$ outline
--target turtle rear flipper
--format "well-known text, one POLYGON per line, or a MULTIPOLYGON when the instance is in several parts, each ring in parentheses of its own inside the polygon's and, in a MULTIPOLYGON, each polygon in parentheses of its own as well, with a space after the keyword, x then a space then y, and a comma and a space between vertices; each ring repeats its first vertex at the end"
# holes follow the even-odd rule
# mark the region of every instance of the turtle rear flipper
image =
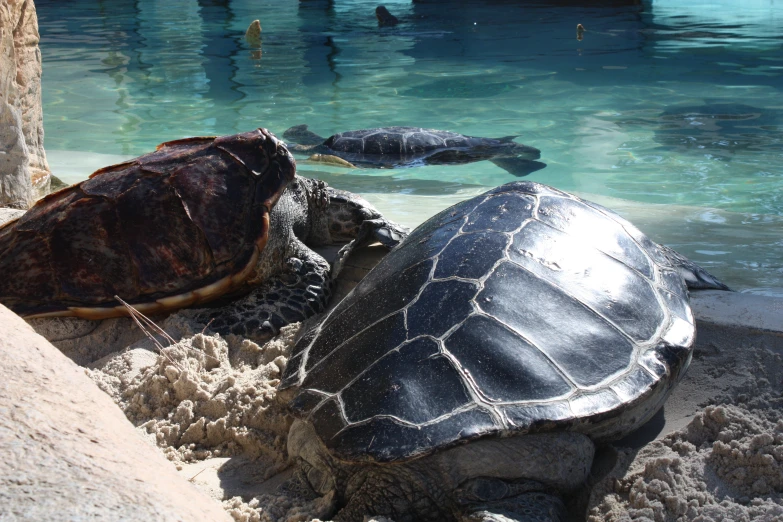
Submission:
POLYGON ((490 159, 491 162, 497 166, 518 177, 524 177, 538 170, 545 168, 546 164, 542 162, 516 157, 503 157, 490 159))
POLYGON ((197 322, 207 325, 209 330, 223 335, 234 334, 258 341, 265 341, 278 334, 283 326, 304 320, 322 311, 326 304, 331 293, 332 282, 329 264, 325 259, 297 240, 296 255, 286 259, 287 269, 278 277, 272 279, 243 298, 219 308, 198 311, 194 317, 197 322))
POLYGON ((711 289, 730 291, 731 289, 717 278, 695 263, 681 254, 670 248, 664 245, 659 245, 663 253, 678 271, 684 280, 688 289, 692 290, 711 289))

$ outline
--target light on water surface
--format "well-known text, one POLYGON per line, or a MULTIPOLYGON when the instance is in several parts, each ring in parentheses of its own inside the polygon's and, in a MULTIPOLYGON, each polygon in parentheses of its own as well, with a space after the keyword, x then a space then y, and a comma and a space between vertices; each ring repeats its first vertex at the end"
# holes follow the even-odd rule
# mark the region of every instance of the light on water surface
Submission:
MULTIPOLYGON (((780 31, 783 3, 770 0, 679 2, 673 0, 539 3, 493 1, 383 2, 402 24, 379 29, 374 14, 376 2, 355 0, 249 1, 189 0, 37 0, 43 73, 45 143, 53 173, 72 183, 85 178, 98 167, 153 150, 158 143, 186 136, 228 134, 265 126, 280 136, 289 126, 304 123, 323 137, 345 130, 392 125, 414 125, 489 137, 518 135, 517 141, 539 148, 547 167, 525 178, 573 191, 621 213, 655 240, 671 245, 738 289, 783 287, 783 104, 781 96, 783 59, 780 31), (251 49, 243 39, 244 32, 254 18, 262 24, 262 49, 251 49), (586 27, 582 41, 576 39, 576 24, 586 27)), ((337 187, 362 193, 393 218, 413 226, 448 205, 516 178, 488 161, 458 166, 426 166, 397 170, 343 169, 313 165, 298 157, 300 174, 322 177, 337 187)))

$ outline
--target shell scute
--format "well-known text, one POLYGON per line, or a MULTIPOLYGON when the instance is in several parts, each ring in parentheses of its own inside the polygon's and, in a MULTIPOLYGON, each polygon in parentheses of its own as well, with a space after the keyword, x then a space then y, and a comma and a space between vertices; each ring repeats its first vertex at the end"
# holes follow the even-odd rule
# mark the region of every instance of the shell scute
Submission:
POLYGON ((214 265, 208 243, 203 233, 189 217, 177 192, 167 182, 167 178, 151 177, 142 179, 116 201, 117 216, 122 228, 122 236, 125 240, 138 277, 138 294, 175 294, 187 289, 196 281, 203 280, 214 271, 214 265))
POLYGON ((136 282, 128 248, 115 213, 115 206, 104 198, 86 197, 75 201, 68 207, 69 219, 59 222, 49 233, 51 252, 68 252, 68 256, 61 256, 53 265, 56 280, 59 284, 59 291, 55 294, 59 299, 76 303, 88 301, 97 296, 99 300, 115 304, 113 295, 133 295, 136 290, 136 282), (86 221, 91 221, 94 226, 87 230, 83 227, 86 221))
POLYGON ((367 420, 376 416, 389 416, 411 424, 422 424, 447 414, 470 403, 471 399, 458 373, 445 356, 440 355, 437 343, 431 339, 420 338, 401 346, 399 350, 391 352, 369 367, 365 373, 341 392, 347 420, 353 423, 367 420))
POLYGON ((371 155, 380 155, 389 154, 400 155, 406 153, 403 149, 401 136, 397 134, 384 133, 374 136, 372 140, 365 140, 363 153, 371 155))
POLYGON ((503 257, 504 252, 508 245, 509 239, 505 234, 489 232, 482 234, 463 234, 455 236, 439 254, 434 276, 436 278, 457 277, 477 280, 488 274, 497 261, 503 257))
POLYGON ((611 388, 604 388, 591 393, 582 393, 577 395, 569 400, 569 406, 574 416, 585 418, 592 416, 600 415, 613 409, 621 404, 620 398, 613 392, 611 388))
POLYGON ((626 378, 613 385, 612 389, 617 396, 623 401, 632 400, 638 392, 638 390, 650 389, 654 384, 654 379, 650 373, 640 366, 636 366, 629 374, 626 378))
POLYGON ((570 393, 574 388, 550 359, 534 346, 490 317, 475 314, 469 318, 455 331, 444 340, 445 349, 453 355, 490 402, 507 402, 523 400, 545 400, 570 393), (478 347, 491 343, 495 348, 491 357, 478 347))
POLYGON ((116 164, 106 166, 99 169, 95 171, 88 176, 88 180, 97 177, 113 172, 123 172, 129 167, 137 164, 137 158, 116 164))
POLYGON ((505 232, 513 232, 527 219, 532 218, 534 214, 535 200, 530 197, 520 196, 516 194, 499 194, 488 198, 477 207, 475 212, 471 212, 469 219, 463 228, 463 232, 479 231, 483 233, 488 231, 505 232))
POLYGON ((207 137, 195 137, 165 142, 157 146, 156 151, 139 157, 131 161, 146 171, 165 175, 185 162, 198 161, 211 161, 217 154, 214 146, 215 138, 207 137))
MULTIPOLYGON (((327 445, 336 454, 346 460, 359 462, 364 461, 383 463, 398 461, 403 457, 414 458, 430 452, 434 443, 444 448, 479 437, 498 428, 495 418, 486 410, 475 407, 458 411, 442 418, 438 422, 421 425, 404 424, 387 417, 378 417, 369 422, 357 424, 329 437, 327 445)), ((321 420, 338 424, 337 420, 328 419, 328 415, 338 413, 335 409, 311 418, 314 425, 319 425, 321 420)))
POLYGON ((365 153, 365 142, 360 138, 343 137, 339 135, 335 135, 327 140, 324 144, 329 148, 339 152, 356 153, 365 153))
POLYGON ((585 237, 567 234, 538 222, 531 222, 523 230, 516 234, 508 255, 512 262, 538 277, 567 292, 585 306, 607 319, 637 341, 646 341, 655 334, 666 315, 658 301, 652 282, 613 257, 607 255, 592 245, 592 236, 585 237))
POLYGON ((69 205, 83 196, 82 192, 76 187, 71 187, 59 192, 53 197, 46 197, 39 201, 16 221, 9 224, 3 228, 8 230, 27 231, 34 232, 50 230, 59 222, 67 218, 69 205))
POLYGON ((98 196, 111 199, 115 199, 129 189, 143 177, 158 174, 148 171, 144 171, 141 166, 132 162, 125 165, 120 169, 105 170, 100 176, 92 177, 79 185, 83 193, 90 196, 98 196))
POLYGON ((14 310, 21 310, 16 313, 23 313, 30 307, 26 303, 26 296, 31 295, 57 295, 58 289, 55 274, 50 263, 51 253, 49 243, 36 232, 28 231, 19 231, 14 234, 14 239, 0 257, 0 274, 4 274, 2 281, 4 299, 2 303, 14 310), (23 278, 6 276, 22 271, 27 275, 23 278))
POLYGON ((332 373, 326 372, 313 372, 312 376, 307 382, 307 387, 313 389, 328 393, 336 393, 346 386, 363 372, 373 363, 406 341, 406 333, 403 313, 397 313, 378 322, 351 338, 350 346, 342 344, 339 337, 331 343, 319 346, 319 350, 311 354, 313 365, 317 364, 326 365, 330 367, 341 368, 339 372, 332 373))
POLYGON ((483 311, 516 331, 557 365, 570 381, 581 387, 595 386, 628 367, 636 346, 622 333, 592 310, 584 306, 567 293, 560 292, 550 284, 511 263, 506 262, 501 264, 485 282, 483 291, 477 296, 477 303, 483 311), (521 292, 507 292, 508 287, 520 288, 521 292))
POLYGON ((566 401, 555 402, 536 404, 514 404, 504 405, 502 409, 505 417, 511 425, 521 431, 533 432, 550 430, 567 423, 573 419, 573 413, 566 401))
POLYGON ((252 172, 257 175, 266 172, 270 165, 270 155, 264 153, 264 147, 268 146, 265 137, 260 137, 257 131, 251 131, 245 133, 229 136, 220 137, 215 139, 215 146, 231 155, 234 159, 242 164, 252 172))
POLYGON ((210 246, 215 264, 221 264, 234 260, 246 244, 253 241, 260 231, 251 222, 253 215, 257 215, 258 209, 253 208, 254 196, 251 183, 246 174, 233 167, 226 157, 211 163, 193 162, 173 172, 169 182, 181 199, 188 216, 201 230, 210 246), (223 175, 209 175, 213 172, 223 172, 223 175))
POLYGON ((654 273, 649 251, 643 251, 641 246, 637 243, 634 237, 630 236, 621 224, 581 202, 571 198, 541 196, 536 218, 544 224, 561 231, 573 237, 589 238, 594 247, 609 255, 619 259, 648 278, 652 278, 654 273))
POLYGON ((174 151, 180 151, 205 149, 215 141, 218 137, 214 136, 199 136, 197 137, 188 137, 175 140, 171 140, 162 143, 156 146, 156 151, 160 151, 161 149, 165 149, 169 152, 174 151))
POLYGON ((437 338, 445 334, 453 325, 461 323, 474 311, 473 299, 478 291, 478 283, 457 280, 447 280, 429 282, 414 301, 406 309, 406 323, 408 331, 408 340, 420 335, 426 335, 437 338))
POLYGON ((365 277, 373 276, 376 283, 371 288, 379 288, 391 284, 405 290, 401 292, 391 292, 386 295, 381 296, 374 292, 362 293, 354 291, 352 300, 342 300, 338 308, 345 306, 351 308, 343 313, 335 314, 324 324, 321 332, 322 340, 308 359, 308 370, 322 357, 330 353, 339 345, 352 340, 354 336, 387 317, 393 315, 408 304, 427 280, 431 271, 432 260, 408 268, 398 273, 388 273, 388 278, 382 272, 369 274, 365 277))
POLYGON ((343 413, 336 398, 334 397, 322 403, 312 412, 311 417, 321 428, 322 436, 328 439, 335 437, 347 424, 343 419, 343 413))

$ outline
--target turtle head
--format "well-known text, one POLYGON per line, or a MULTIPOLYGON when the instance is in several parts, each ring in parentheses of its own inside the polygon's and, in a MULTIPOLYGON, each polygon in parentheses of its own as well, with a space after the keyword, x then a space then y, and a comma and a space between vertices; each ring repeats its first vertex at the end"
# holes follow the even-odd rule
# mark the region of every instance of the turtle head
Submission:
POLYGON ((363 198, 353 193, 329 187, 325 182, 316 179, 304 178, 297 176, 298 184, 306 189, 308 201, 310 228, 308 235, 308 244, 319 245, 344 244, 358 239, 357 244, 364 244, 372 237, 390 249, 396 246, 408 233, 408 229, 384 218, 375 207, 363 198))
POLYGON ((383 215, 363 198, 355 194, 327 186, 329 203, 325 213, 325 221, 328 228, 328 233, 331 243, 343 243, 353 240, 358 236, 361 225, 366 221, 380 219, 383 215))
POLYGON ((309 130, 307 124, 300 124, 292 127, 283 132, 284 139, 295 143, 301 146, 313 146, 322 144, 325 140, 324 138, 309 130))
POLYGON ((235 159, 243 164, 256 175, 264 174, 266 176, 274 175, 278 176, 287 183, 293 180, 295 172, 295 161, 283 142, 278 139, 266 129, 260 128, 253 131, 227 136, 222 136, 214 139, 215 146, 231 154, 235 159))

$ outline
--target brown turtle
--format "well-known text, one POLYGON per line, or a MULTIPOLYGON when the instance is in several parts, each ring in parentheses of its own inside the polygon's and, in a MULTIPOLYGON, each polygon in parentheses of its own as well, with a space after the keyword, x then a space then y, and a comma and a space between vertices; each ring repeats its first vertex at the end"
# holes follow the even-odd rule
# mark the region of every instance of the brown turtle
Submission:
POLYGON ((299 321, 321 309, 329 295, 330 265, 306 245, 347 242, 361 234, 364 241, 372 233, 390 247, 406 234, 398 225, 385 221, 373 207, 357 196, 327 187, 325 183, 295 176, 295 162, 285 145, 264 128, 232 136, 188 138, 161 144, 154 153, 98 170, 85 181, 45 197, 20 218, 0 228, 0 302, 24 317, 72 316, 98 320, 127 314, 114 296, 119 296, 143 313, 160 313, 195 305, 261 285, 270 298, 254 295, 254 308, 248 311, 246 303, 202 312, 202 318, 215 319, 214 330, 266 337, 288 322, 299 321))

